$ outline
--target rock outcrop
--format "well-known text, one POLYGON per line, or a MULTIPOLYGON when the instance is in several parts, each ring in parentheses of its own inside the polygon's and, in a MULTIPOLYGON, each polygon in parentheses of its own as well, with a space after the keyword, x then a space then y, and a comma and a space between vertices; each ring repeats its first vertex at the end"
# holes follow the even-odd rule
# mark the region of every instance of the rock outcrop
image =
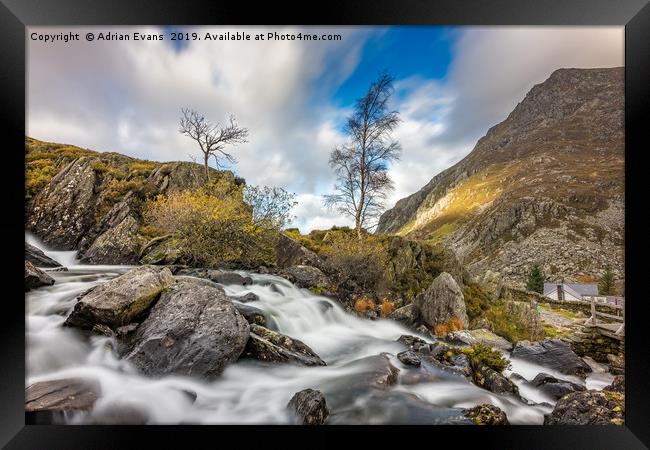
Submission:
POLYGON ((452 319, 456 319, 461 321, 465 328, 468 324, 468 319, 465 306, 464 297, 462 291, 454 279, 450 274, 443 272, 432 283, 427 290, 418 295, 415 299, 421 318, 426 324, 432 327, 441 324, 446 324, 452 319))
POLYGON ((55 280, 47 274, 33 265, 30 261, 25 261, 25 292, 44 286, 49 286, 54 284, 55 280))
POLYGON ((294 395, 288 403, 287 408, 292 416, 295 424, 306 425, 320 425, 324 424, 329 414, 325 397, 321 391, 310 389, 304 389, 294 395))
POLYGON ((419 191, 399 201, 381 216, 377 229, 379 233, 399 233, 408 237, 432 239, 450 246, 466 264, 473 275, 482 276, 487 270, 498 271, 507 283, 522 284, 532 263, 540 263, 544 272, 560 279, 576 281, 582 276, 599 276, 608 264, 620 281, 623 277, 624 194, 624 68, 601 69, 562 69, 554 71, 546 81, 533 87, 504 121, 494 126, 479 140, 471 153, 458 163, 437 175, 419 191))
POLYGON ((37 267, 43 267, 48 268, 61 267, 62 265, 53 259, 47 256, 43 251, 36 247, 26 242, 25 243, 25 260, 28 261, 37 267))
POLYGON ((501 350, 508 351, 512 350, 514 344, 486 329, 476 329, 474 330, 463 330, 449 333, 447 336, 447 340, 453 343, 458 343, 468 345, 473 345, 479 343, 486 345, 493 348, 497 348, 501 350))
POLYGON ((301 341, 271 330, 256 324, 250 324, 250 335, 244 351, 241 357, 256 359, 260 361, 285 363, 308 366, 323 366, 327 364, 309 347, 301 341))
POLYGON ((189 280, 182 280, 165 290, 145 320, 138 327, 132 339, 132 347, 123 358, 134 364, 146 375, 155 376, 170 374, 178 374, 204 378, 211 378, 219 375, 231 363, 237 360, 244 350, 249 337, 250 327, 248 323, 220 288, 189 280))
POLYGON ((558 339, 548 339, 538 342, 521 341, 516 344, 512 352, 511 357, 529 361, 542 366, 550 368, 564 374, 584 377, 588 373, 592 372, 591 367, 581 358, 573 352, 569 344, 558 339))
POLYGON ((502 410, 495 406, 490 404, 481 404, 483 405, 478 405, 465 411, 465 415, 472 420, 477 425, 510 425, 506 415, 502 410))
POLYGON ((584 391, 587 389, 583 386, 569 381, 558 379, 551 375, 544 373, 539 373, 529 384, 529 385, 538 389, 555 400, 558 400, 565 395, 575 392, 584 391))
POLYGON ((281 234, 276 245, 276 264, 279 269, 284 269, 292 266, 303 265, 312 266, 322 270, 324 267, 324 262, 313 252, 306 248, 296 241, 285 235, 281 234))
POLYGON ((164 289, 168 288, 176 282, 168 268, 148 266, 143 266, 131 270, 124 274, 94 288, 80 296, 73 310, 65 321, 65 325, 91 329, 94 325, 101 324, 114 329, 132 322, 152 305, 164 289))
POLYGON ((544 421, 544 425, 623 425, 625 412, 624 405, 624 396, 615 392, 605 391, 587 390, 589 391, 575 392, 567 395, 559 399, 554 408, 551 414, 545 416, 544 421))
POLYGON ((295 265, 284 269, 284 270, 279 274, 298 286, 304 288, 326 290, 331 284, 331 282, 327 276, 318 268, 306 265, 295 265))
POLYGON ((82 411, 88 411, 92 409, 100 393, 99 387, 95 383, 77 378, 73 379, 61 379, 38 382, 27 387, 25 391, 25 411, 27 424, 50 424, 62 422, 67 413, 82 411))

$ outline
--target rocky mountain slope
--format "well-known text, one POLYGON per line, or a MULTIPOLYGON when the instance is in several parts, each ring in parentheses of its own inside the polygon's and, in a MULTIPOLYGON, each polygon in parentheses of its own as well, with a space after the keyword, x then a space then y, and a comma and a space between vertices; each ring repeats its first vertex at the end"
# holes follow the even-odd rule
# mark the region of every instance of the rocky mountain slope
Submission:
POLYGON ((455 165, 437 175, 419 191, 403 199, 381 216, 378 233, 392 233, 444 243, 451 247, 473 274, 482 274, 488 269, 500 271, 511 284, 521 284, 532 263, 540 263, 549 279, 585 281, 596 278, 609 264, 619 280, 624 279, 624 68, 602 69, 559 69, 544 82, 533 87, 504 121, 491 128, 468 156, 455 165))
MULTIPOLYGON (((34 233, 50 247, 63 250, 80 250, 79 255, 83 261, 93 264, 128 264, 138 262, 148 247, 149 239, 140 233, 143 201, 156 195, 199 186, 203 181, 203 166, 187 162, 175 162, 163 163, 140 160, 116 153, 100 153, 68 145, 43 142, 26 137, 25 146, 26 174, 26 229, 34 233)), ((213 170, 212 180, 221 177, 233 183, 244 183, 230 172, 213 170)))

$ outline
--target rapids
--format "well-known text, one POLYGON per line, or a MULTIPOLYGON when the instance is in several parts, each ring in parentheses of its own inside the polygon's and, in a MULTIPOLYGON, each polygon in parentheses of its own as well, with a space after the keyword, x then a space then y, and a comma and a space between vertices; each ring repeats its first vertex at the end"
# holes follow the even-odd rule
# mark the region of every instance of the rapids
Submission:
MULTIPOLYGON (((241 361, 228 367, 218 380, 207 381, 178 376, 167 376, 156 379, 140 375, 134 367, 118 358, 113 350, 115 343, 108 337, 85 338, 78 330, 61 327, 79 294, 128 270, 129 266, 96 266, 80 265, 73 252, 50 252, 31 235, 26 235, 26 240, 44 250, 46 254, 67 266, 69 270, 48 272, 56 281, 54 285, 29 292, 26 296, 27 368, 26 386, 38 381, 72 377, 91 378, 99 383, 102 393, 91 414, 98 414, 117 405, 129 405, 146 414, 149 423, 165 424, 188 423, 208 424, 285 423, 289 421, 285 406, 293 394, 305 388, 321 389, 326 395, 349 395, 351 403, 363 408, 366 393, 345 389, 344 382, 357 368, 348 364, 361 358, 386 352, 394 366, 405 372, 407 368, 393 356, 405 348, 395 340, 401 335, 415 333, 390 320, 369 321, 347 313, 334 301, 299 288, 277 276, 240 272, 255 280, 250 286, 222 286, 228 295, 237 296, 251 291, 259 296, 259 301, 247 303, 263 310, 274 319, 280 332, 301 340, 308 345, 327 363, 327 367, 301 367, 289 365, 267 365, 254 361, 241 361), (187 392, 196 394, 195 401, 187 392)), ((444 408, 466 408, 482 403, 491 403, 504 410, 512 424, 542 424, 544 413, 549 413, 554 402, 536 390, 516 381, 524 398, 549 404, 531 406, 511 398, 489 392, 457 376, 442 375, 437 381, 407 385, 399 381, 391 390, 414 394, 421 399, 444 408)), ((589 361, 595 371, 586 380, 587 387, 600 389, 613 379, 599 364, 589 361)), ((531 379, 540 372, 554 373, 549 369, 522 361, 512 360, 511 370, 531 379)), ((366 412, 364 423, 382 423, 383 411, 374 409, 366 412)), ((67 423, 84 423, 84 414, 73 414, 66 417, 67 423)), ((584 384, 584 379, 557 374, 561 378, 584 384)))

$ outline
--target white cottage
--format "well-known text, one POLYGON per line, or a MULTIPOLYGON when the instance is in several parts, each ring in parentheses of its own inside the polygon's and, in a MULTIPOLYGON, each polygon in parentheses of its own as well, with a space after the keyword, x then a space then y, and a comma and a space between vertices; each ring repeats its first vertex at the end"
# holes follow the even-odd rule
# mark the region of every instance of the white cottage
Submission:
POLYGON ((544 290, 543 295, 553 300, 566 301, 570 301, 583 300, 584 297, 598 296, 598 284, 564 283, 544 283, 544 290))

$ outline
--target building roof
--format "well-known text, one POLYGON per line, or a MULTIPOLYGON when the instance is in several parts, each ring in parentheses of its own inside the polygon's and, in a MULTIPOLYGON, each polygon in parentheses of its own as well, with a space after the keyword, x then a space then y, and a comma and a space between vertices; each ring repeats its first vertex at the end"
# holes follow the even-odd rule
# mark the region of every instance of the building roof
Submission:
MULTIPOLYGON (((585 296, 598 296, 598 285, 590 283, 563 283, 563 288, 565 292, 569 292, 578 297, 585 296)), ((557 285, 562 283, 544 283, 544 296, 554 292, 557 288, 557 285)))

